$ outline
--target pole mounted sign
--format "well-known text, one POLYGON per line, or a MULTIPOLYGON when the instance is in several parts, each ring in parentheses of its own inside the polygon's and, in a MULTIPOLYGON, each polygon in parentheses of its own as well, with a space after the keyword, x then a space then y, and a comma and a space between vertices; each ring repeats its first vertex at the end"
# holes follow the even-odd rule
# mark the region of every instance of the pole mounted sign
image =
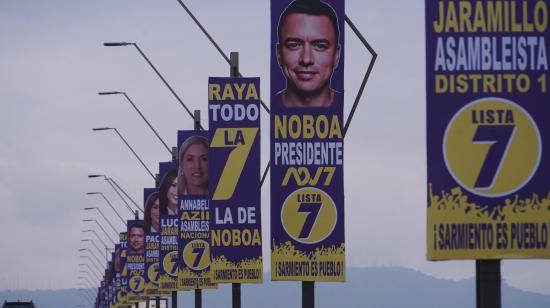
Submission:
POLYGON ((208 149, 209 141, 209 135, 207 131, 191 131, 178 131, 178 155, 179 163, 177 181, 177 191, 179 203, 179 268, 178 283, 180 289, 194 289, 217 288, 217 285, 212 282, 210 251, 211 253, 209 218, 210 214, 208 193, 209 173, 209 153, 208 149))
POLYGON ((343 160, 344 156, 343 139, 344 35, 344 1, 315 1, 305 0, 285 1, 271 0, 271 128, 270 132, 271 150, 271 274, 273 280, 345 281, 343 160))
POLYGON ((178 257, 178 239, 179 233, 178 226, 179 222, 177 210, 177 196, 175 201, 168 198, 168 191, 172 186, 173 179, 176 179, 177 169, 177 162, 161 162, 159 165, 159 176, 160 180, 159 185, 160 236, 159 257, 159 288, 161 292, 169 292, 178 290, 178 267, 177 263, 178 257))
POLYGON ((550 258, 550 185, 548 179, 550 172, 550 156, 544 152, 550 143, 550 109, 548 89, 548 54, 549 46, 548 15, 548 1, 448 1, 426 0, 427 135, 428 183, 427 254, 429 260, 465 259, 550 258))
POLYGON ((261 283, 263 279, 261 224, 260 149, 260 78, 232 78, 210 77, 208 86, 209 100, 209 128, 212 133, 212 139, 210 143, 210 179, 211 213, 210 222, 212 233, 212 267, 214 281, 221 283, 261 283))

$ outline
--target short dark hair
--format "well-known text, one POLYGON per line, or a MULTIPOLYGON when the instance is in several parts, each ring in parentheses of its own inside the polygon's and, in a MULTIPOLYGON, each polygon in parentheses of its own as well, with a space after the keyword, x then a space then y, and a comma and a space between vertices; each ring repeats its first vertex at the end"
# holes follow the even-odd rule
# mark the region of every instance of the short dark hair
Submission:
POLYGON ((318 16, 325 16, 329 18, 334 29, 335 33, 335 41, 337 45, 339 42, 339 28, 336 13, 332 7, 328 4, 323 1, 319 0, 295 0, 290 3, 283 11, 280 17, 277 29, 278 40, 280 44, 282 40, 281 34, 283 25, 287 17, 291 14, 302 14, 318 16))
POLYGON ((145 231, 144 225, 140 223, 136 223, 136 224, 131 225, 129 229, 130 230, 134 228, 139 228, 144 230, 145 231))

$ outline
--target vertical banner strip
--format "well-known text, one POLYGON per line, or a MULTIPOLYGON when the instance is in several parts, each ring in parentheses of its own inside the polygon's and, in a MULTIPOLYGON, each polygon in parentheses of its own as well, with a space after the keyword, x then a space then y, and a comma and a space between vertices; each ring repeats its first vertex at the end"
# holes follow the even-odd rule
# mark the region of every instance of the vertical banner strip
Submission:
POLYGON ((209 100, 209 126, 212 136, 210 147, 210 187, 212 215, 210 221, 212 232, 212 268, 214 281, 221 283, 261 283, 263 279, 263 271, 261 229, 260 151, 260 78, 232 78, 210 77, 208 86, 209 100))
POLYGON ((127 220, 127 227, 128 240, 127 257, 128 281, 128 300, 131 302, 137 302, 142 301, 145 297, 144 291, 146 286, 145 277, 145 233, 143 220, 127 220))
POLYGON ((145 282, 146 284, 144 292, 146 296, 150 297, 161 296, 158 285, 159 281, 159 257, 160 235, 160 221, 159 196, 157 188, 144 188, 144 218, 145 240, 145 282))
POLYGON ((169 192, 173 182, 177 177, 177 162, 161 162, 159 165, 159 200, 160 222, 160 235, 159 258, 159 288, 161 292, 168 293, 179 290, 177 278, 178 276, 178 255, 179 219, 177 213, 174 209, 177 209, 177 200, 175 203, 169 192))
POLYGON ((344 193, 343 178, 343 163, 344 151, 343 142, 344 66, 344 1, 271 0, 271 117, 270 121, 271 193, 271 270, 272 280, 345 281, 344 193))
POLYGON ((550 156, 544 153, 544 144, 548 145, 550 136, 550 109, 548 89, 548 52, 549 48, 548 11, 549 1, 448 1, 426 0, 426 64, 428 185, 427 200, 427 256, 429 260, 476 259, 550 258, 550 187, 548 179, 550 172, 550 156))
POLYGON ((178 284, 181 289, 210 289, 218 287, 212 282, 211 263, 210 233, 209 218, 210 214, 209 195, 209 166, 210 162, 209 143, 209 134, 205 131, 178 131, 178 152, 179 168, 177 174, 177 192, 179 203, 178 208, 179 224, 179 265, 178 284))

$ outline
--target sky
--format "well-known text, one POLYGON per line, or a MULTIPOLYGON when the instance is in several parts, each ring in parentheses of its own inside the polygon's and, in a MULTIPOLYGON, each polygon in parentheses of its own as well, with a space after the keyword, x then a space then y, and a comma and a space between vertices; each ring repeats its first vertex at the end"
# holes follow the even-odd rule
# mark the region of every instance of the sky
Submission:
MULTIPOLYGON (((229 76, 229 66, 176 0, 93 0, 0 0, 0 95, 2 110, 0 114, 0 235, 0 289, 76 287, 81 253, 77 250, 87 247, 100 257, 94 246, 80 240, 95 237, 81 230, 95 228, 104 241, 109 241, 94 224, 81 220, 93 218, 107 226, 96 211, 83 211, 83 207, 99 207, 119 231, 123 229, 122 223, 104 200, 85 192, 102 191, 123 217, 130 218, 131 214, 105 180, 87 178, 88 174, 105 174, 111 177, 136 200, 141 200, 143 187, 154 187, 153 180, 113 131, 91 131, 95 127, 116 127, 155 174, 158 162, 172 159, 167 151, 122 95, 98 96, 99 91, 125 91, 168 144, 175 147, 177 130, 193 128, 192 120, 134 47, 104 47, 102 42, 135 41, 189 108, 201 110, 203 124, 207 121, 207 81, 209 76, 229 76)), ((363 34, 379 56, 345 140, 346 251, 347 265, 355 267, 396 266, 414 269, 438 278, 459 280, 475 276, 475 261, 426 261, 426 121, 424 1, 416 0, 347 0, 345 13, 363 34)), ((186 0, 186 4, 225 52, 239 51, 241 74, 261 78, 261 97, 269 103, 269 1, 248 0, 232 1, 208 0, 186 0)), ((525 290, 550 294, 550 260, 507 260, 502 262, 502 278, 510 285, 525 290)), ((347 115, 371 57, 354 34, 346 26, 345 93, 347 115)), ((265 269, 269 267, 269 184, 267 180, 262 190, 262 215, 265 269)), ((268 114, 262 113, 262 167, 268 163, 268 114)))

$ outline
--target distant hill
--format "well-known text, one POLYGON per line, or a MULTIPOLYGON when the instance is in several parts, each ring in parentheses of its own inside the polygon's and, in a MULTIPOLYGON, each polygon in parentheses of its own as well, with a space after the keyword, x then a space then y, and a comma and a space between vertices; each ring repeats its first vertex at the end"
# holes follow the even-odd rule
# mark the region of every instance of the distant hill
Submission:
MULTIPOLYGON (((387 268, 348 268, 347 283, 317 283, 315 287, 316 308, 363 308, 367 307, 384 308, 402 307, 415 308, 441 307, 452 308, 475 308, 475 278, 457 281, 438 279, 410 269, 389 267, 387 268)), ((269 272, 265 274, 265 283, 260 285, 246 284, 242 286, 242 308, 280 308, 301 307, 301 282, 270 282, 269 272)), ((38 308, 74 307, 78 304, 90 305, 87 301, 79 295, 76 289, 65 290, 49 290, 31 291, 27 290, 7 291, 0 291, 0 304, 7 300, 33 300, 38 308)), ((550 296, 518 290, 503 283, 502 290, 502 308, 550 308, 550 296)), ((203 308, 226 308, 231 306, 231 285, 221 285, 219 290, 203 290, 203 308)), ((178 298, 179 307, 194 307, 194 292, 180 292, 178 298)))

